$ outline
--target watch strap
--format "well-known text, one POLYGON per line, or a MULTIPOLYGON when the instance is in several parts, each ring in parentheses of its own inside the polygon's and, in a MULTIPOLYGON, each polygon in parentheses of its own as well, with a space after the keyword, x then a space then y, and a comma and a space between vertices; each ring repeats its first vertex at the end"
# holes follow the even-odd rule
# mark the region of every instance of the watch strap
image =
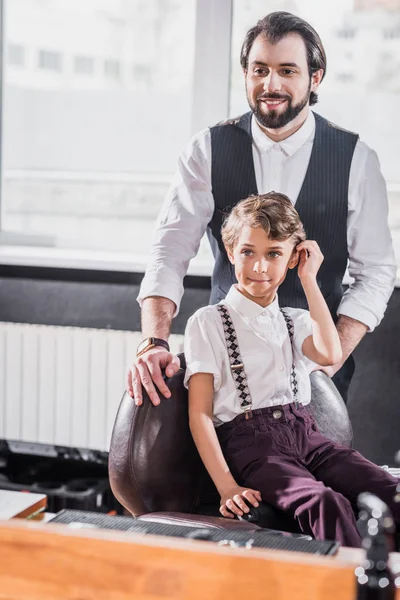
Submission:
POLYGON ((163 339, 154 337, 148 337, 150 338, 146 338, 139 344, 137 352, 137 357, 143 354, 154 347, 155 347, 159 346, 165 348, 169 353, 170 349, 169 345, 167 341, 163 339), (140 349, 143 344, 146 340, 148 342, 147 343, 144 348, 140 349))

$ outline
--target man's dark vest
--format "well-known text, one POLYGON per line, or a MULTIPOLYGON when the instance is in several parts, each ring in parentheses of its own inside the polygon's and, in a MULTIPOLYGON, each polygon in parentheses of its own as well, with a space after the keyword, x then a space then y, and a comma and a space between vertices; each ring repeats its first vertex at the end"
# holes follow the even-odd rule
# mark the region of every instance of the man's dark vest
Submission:
MULTIPOLYGON (((342 280, 346 269, 348 256, 347 235, 348 191, 349 175, 354 149, 358 139, 357 135, 339 128, 314 112, 316 126, 314 140, 308 168, 295 206, 303 223, 308 239, 317 241, 325 258, 318 275, 318 283, 334 318, 343 293, 342 280)), ((251 127, 251 113, 247 113, 238 119, 211 128, 212 168, 212 188, 215 204, 215 210, 208 227, 208 235, 215 259, 210 302, 214 304, 224 298, 230 287, 236 280, 233 267, 227 257, 221 238, 221 227, 225 217, 240 200, 257 193, 257 188, 253 161, 251 127)), ((289 271, 279 290, 280 305, 307 309, 306 299, 297 274, 297 268, 289 271)))

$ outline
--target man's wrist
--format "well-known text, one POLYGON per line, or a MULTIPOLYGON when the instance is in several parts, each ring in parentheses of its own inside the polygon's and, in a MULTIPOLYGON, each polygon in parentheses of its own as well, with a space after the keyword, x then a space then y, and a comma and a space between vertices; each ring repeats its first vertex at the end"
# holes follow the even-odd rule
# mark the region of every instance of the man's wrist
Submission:
POLYGON ((137 348, 137 352, 136 357, 142 356, 145 353, 153 348, 157 347, 161 347, 169 352, 170 348, 168 342, 161 338, 151 337, 147 337, 142 340, 137 348))

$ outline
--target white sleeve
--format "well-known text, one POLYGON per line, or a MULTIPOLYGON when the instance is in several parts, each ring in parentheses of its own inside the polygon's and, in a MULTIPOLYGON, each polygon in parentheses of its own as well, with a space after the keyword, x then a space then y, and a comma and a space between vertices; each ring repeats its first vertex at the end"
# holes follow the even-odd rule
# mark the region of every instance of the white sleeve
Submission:
POLYGON ((169 190, 158 218, 152 244, 150 260, 143 278, 137 300, 140 305, 147 296, 160 296, 168 298, 174 302, 177 308, 175 314, 178 313, 183 291, 183 279, 186 273, 191 259, 197 254, 201 240, 214 212, 214 201, 211 189, 211 141, 209 128, 196 135, 180 157, 177 172, 169 190))
POLYGON ((338 309, 338 313, 362 322, 372 331, 382 319, 394 287, 397 268, 388 221, 388 203, 386 186, 376 153, 362 142, 358 142, 354 152, 349 181, 349 207, 347 227, 349 262, 349 274, 354 280, 345 293, 338 309))
POLYGON ((302 346, 306 338, 313 334, 312 327, 312 323, 309 311, 305 310, 297 309, 295 314, 292 316, 294 327, 294 334, 293 339, 294 349, 301 355, 303 355, 302 346))
POLYGON ((308 310, 297 309, 294 319, 294 349, 302 358, 303 363, 304 363, 308 373, 311 373, 315 369, 316 363, 304 355, 302 348, 305 339, 313 334, 312 327, 312 322, 310 314, 308 310))
POLYGON ((184 350, 186 362, 186 371, 184 381, 186 387, 191 376, 197 373, 209 373, 214 375, 214 391, 218 391, 221 384, 222 359, 221 352, 221 342, 213 319, 206 320, 202 315, 195 313, 189 320, 186 327, 184 341, 184 350))

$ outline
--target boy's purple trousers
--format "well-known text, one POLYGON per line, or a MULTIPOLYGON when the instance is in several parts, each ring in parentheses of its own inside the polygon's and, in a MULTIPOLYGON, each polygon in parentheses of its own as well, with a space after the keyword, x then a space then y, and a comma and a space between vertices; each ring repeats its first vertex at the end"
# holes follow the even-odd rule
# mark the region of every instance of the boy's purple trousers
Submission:
POLYGON ((394 501, 398 481, 386 471, 366 459, 356 451, 336 444, 319 433, 314 420, 305 407, 292 404, 254 410, 250 419, 246 420, 244 413, 217 428, 217 433, 223 452, 233 476, 239 485, 259 490, 264 501, 292 515, 299 525, 301 531, 321 540, 335 540, 346 546, 360 546, 361 540, 357 530, 354 512, 358 494, 367 491, 376 495, 388 505, 392 512, 396 523, 400 523, 400 504, 394 501))

